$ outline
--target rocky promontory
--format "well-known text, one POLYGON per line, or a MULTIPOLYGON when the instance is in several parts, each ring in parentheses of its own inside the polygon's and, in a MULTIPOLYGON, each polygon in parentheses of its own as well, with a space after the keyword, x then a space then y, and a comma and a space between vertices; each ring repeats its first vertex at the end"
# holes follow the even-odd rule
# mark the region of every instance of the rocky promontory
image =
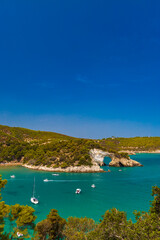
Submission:
POLYGON ((127 167, 144 166, 141 164, 137 161, 133 160, 129 158, 130 159, 122 158, 113 157, 110 163, 109 162, 109 166, 120 167, 127 167))
POLYGON ((100 172, 104 172, 104 170, 100 168, 101 167, 97 164, 92 165, 94 166, 72 166, 64 168, 59 167, 57 168, 50 167, 44 166, 37 166, 25 164, 23 165, 22 166, 30 169, 43 171, 56 172, 64 172, 81 173, 89 173, 100 172))
POLYGON ((75 166, 69 166, 64 168, 59 166, 60 167, 55 167, 51 165, 50 167, 43 165, 32 165, 28 163, 25 163, 25 165, 22 161, 20 162, 14 161, 7 163, 9 162, 4 162, 0 164, 0 166, 15 166, 20 165, 27 168, 35 170, 45 171, 56 172, 63 172, 82 173, 89 173, 102 172, 106 172, 100 167, 106 165, 104 162, 104 157, 108 156, 111 160, 108 164, 111 167, 126 167, 143 166, 138 162, 129 158, 121 157, 115 157, 117 156, 113 153, 107 152, 99 149, 95 149, 95 148, 90 150, 89 154, 91 158, 92 164, 91 166, 83 165, 79 166, 73 165, 75 166))
POLYGON ((130 167, 139 166, 143 166, 143 165, 136 161, 129 158, 123 158, 125 157, 120 158, 116 157, 114 153, 111 153, 103 151, 99 149, 91 149, 90 151, 90 155, 92 159, 92 161, 96 162, 97 163, 101 166, 105 165, 104 164, 104 157, 108 156, 109 158, 110 156, 111 161, 109 162, 109 166, 120 167, 130 167))

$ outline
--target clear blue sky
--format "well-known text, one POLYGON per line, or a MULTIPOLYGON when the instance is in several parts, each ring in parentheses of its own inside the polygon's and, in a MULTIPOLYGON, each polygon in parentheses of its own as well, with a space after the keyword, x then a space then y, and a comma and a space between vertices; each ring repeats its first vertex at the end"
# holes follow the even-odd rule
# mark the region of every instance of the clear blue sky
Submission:
POLYGON ((160 136, 160 17, 160 0, 142 0, 42 0, 0 0, 0 115, 0 124, 25 127, 34 129, 49 130, 79 137, 91 137, 98 138, 112 136, 147 136, 154 135, 160 136))

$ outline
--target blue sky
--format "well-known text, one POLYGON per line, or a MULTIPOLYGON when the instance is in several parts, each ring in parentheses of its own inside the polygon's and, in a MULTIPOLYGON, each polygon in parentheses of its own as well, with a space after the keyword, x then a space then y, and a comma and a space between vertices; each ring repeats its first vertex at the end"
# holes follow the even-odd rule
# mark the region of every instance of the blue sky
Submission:
POLYGON ((0 0, 0 30, 1 34, 0 43, 0 124, 19 126, 36 129, 59 132, 74 136, 99 138, 113 136, 160 136, 160 113, 159 109, 160 99, 159 89, 160 85, 160 2, 148 0, 111 0, 45 0, 0 0))

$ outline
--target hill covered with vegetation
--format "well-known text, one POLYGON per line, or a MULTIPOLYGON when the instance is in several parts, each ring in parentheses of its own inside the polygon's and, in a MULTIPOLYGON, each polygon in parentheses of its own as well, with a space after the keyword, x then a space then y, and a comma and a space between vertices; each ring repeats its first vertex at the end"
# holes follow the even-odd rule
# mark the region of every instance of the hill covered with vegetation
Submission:
POLYGON ((15 161, 37 166, 40 165, 65 168, 69 166, 79 166, 83 165, 90 166, 92 165, 92 161, 90 156, 89 151, 94 148, 100 149, 112 153, 114 153, 116 157, 124 157, 128 158, 128 154, 124 152, 128 150, 137 151, 154 151, 160 148, 160 137, 146 137, 124 138, 115 138, 115 137, 103 139, 88 139, 76 138, 52 132, 36 131, 23 128, 16 127, 12 127, 4 126, 0 125, 0 162, 10 162, 15 161))
POLYGON ((15 160, 19 162, 27 163, 33 165, 44 165, 56 167, 60 167, 65 168, 69 166, 77 166, 86 165, 88 166, 93 165, 89 154, 89 150, 93 148, 99 148, 100 146, 96 141, 92 140, 75 138, 60 134, 51 132, 36 131, 27 129, 14 127, 0 126, 0 163, 5 161, 10 162, 15 160))

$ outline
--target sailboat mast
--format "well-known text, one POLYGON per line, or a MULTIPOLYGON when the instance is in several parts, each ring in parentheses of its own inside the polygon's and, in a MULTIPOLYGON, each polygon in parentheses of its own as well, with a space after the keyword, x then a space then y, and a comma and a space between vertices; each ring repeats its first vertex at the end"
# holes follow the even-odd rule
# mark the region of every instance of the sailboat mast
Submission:
POLYGON ((35 194, 35 178, 34 176, 34 180, 33 191, 33 197, 36 197, 34 196, 35 194))

